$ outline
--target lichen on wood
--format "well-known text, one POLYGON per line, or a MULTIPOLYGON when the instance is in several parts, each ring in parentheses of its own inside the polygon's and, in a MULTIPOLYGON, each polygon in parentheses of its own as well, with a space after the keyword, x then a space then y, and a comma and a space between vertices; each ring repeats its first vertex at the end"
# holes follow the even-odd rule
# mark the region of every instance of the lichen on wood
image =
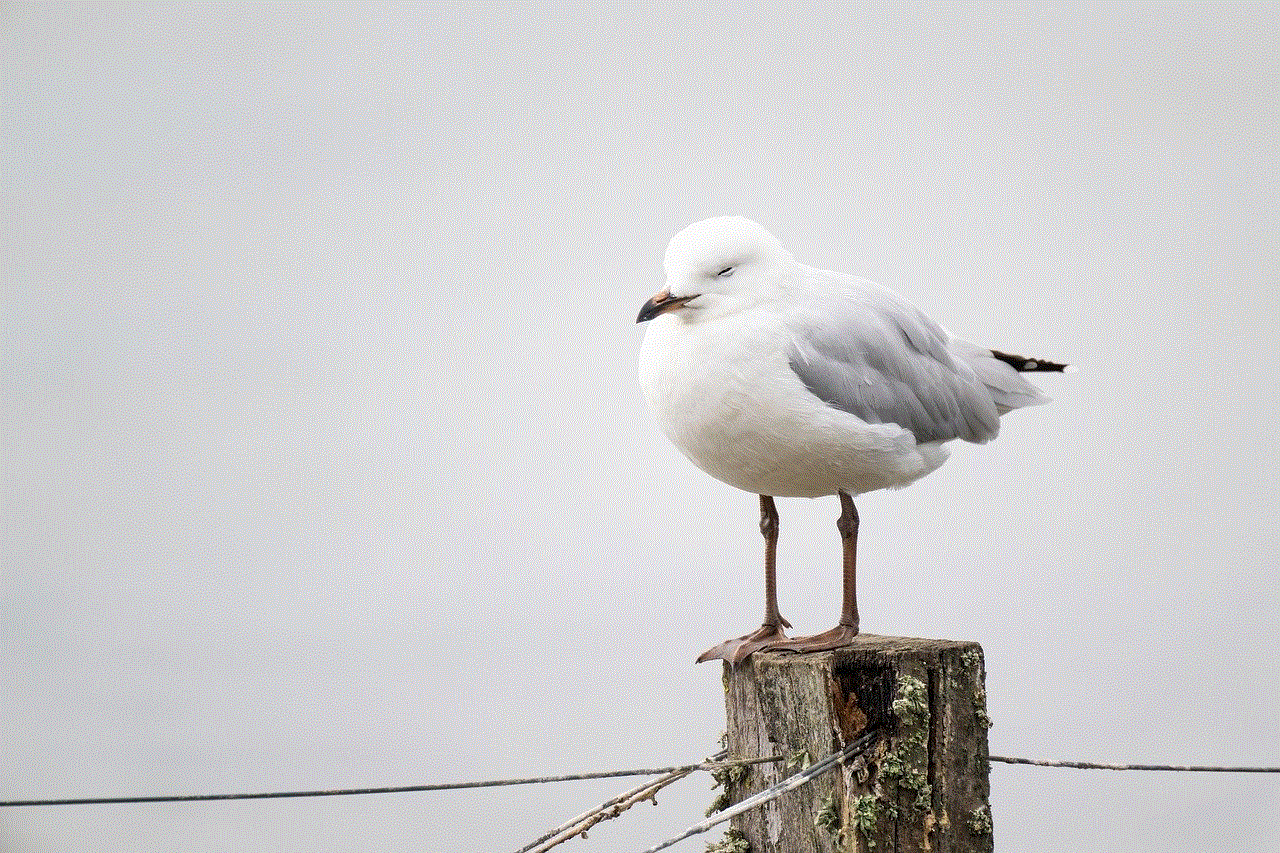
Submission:
POLYGON ((751 847, 750 843, 741 832, 730 828, 718 842, 708 843, 705 849, 706 853, 751 853, 751 847))
MULTIPOLYGON (((817 654, 756 654, 738 667, 725 667, 729 751, 735 759, 770 754, 804 756, 801 765, 840 749, 872 725, 885 734, 869 754, 763 807, 735 818, 733 824, 750 842, 755 853, 987 853, 992 849, 988 795, 984 673, 981 649, 975 643, 862 636, 849 647, 817 654)), ((730 781, 726 789, 734 803, 796 771, 779 765, 763 765, 750 778, 730 781)))

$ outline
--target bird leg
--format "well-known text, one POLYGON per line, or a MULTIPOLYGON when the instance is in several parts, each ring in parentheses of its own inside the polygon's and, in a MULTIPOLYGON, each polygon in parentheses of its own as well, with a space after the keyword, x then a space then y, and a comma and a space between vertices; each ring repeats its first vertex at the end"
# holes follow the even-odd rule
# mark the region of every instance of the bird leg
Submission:
POLYGON ((791 639, 782 639, 767 643, 762 648, 771 651, 775 650, 801 652, 823 651, 849 645, 859 632, 859 620, 856 598, 856 548, 859 517, 851 497, 843 491, 839 495, 842 511, 836 525, 842 537, 843 586, 842 607, 839 624, 834 628, 816 635, 791 639))
POLYGON ((765 612, 764 621, 760 628, 742 637, 726 641, 708 650, 698 657, 698 663, 718 658, 736 664, 769 642, 788 639, 782 628, 792 627, 779 613, 776 589, 776 552, 779 529, 779 518, 773 497, 760 495, 760 530, 765 539, 765 612))

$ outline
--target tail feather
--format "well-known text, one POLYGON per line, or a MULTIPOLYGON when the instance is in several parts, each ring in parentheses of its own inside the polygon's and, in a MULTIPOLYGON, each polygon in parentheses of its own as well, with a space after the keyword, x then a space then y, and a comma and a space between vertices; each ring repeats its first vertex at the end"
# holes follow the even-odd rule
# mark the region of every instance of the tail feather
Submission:
POLYGON ((990 353, 993 357, 1008 364, 1019 372, 1069 372, 1070 365, 1037 358, 1030 358, 1011 354, 992 349, 990 353))
POLYGON ((999 414, 1004 414, 1015 409, 1050 402, 1050 398, 1019 374, 1026 372, 1064 371, 1068 365, 1037 359, 1032 359, 1005 353, 976 345, 960 339, 953 339, 951 347, 953 353, 960 356, 972 369, 988 390, 999 414))

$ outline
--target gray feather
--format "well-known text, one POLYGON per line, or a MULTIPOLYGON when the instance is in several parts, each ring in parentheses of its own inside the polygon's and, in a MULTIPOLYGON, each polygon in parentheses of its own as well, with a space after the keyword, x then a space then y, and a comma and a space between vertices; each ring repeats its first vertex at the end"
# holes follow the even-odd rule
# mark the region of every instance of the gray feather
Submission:
POLYGON ((1022 374, 1005 361, 995 357, 991 350, 961 339, 952 339, 951 350, 958 357, 966 361, 986 386, 1001 415, 1021 407, 1048 403, 1051 399, 1038 388, 1023 378, 1022 374))
POLYGON ((1009 366, 976 345, 954 339, 921 312, 890 291, 865 283, 867 287, 821 298, 793 326, 793 337, 788 356, 791 367, 807 388, 824 402, 872 424, 896 424, 912 432, 919 443, 959 439, 982 444, 998 434, 999 415, 1018 407, 1047 402, 1047 398, 1009 366))

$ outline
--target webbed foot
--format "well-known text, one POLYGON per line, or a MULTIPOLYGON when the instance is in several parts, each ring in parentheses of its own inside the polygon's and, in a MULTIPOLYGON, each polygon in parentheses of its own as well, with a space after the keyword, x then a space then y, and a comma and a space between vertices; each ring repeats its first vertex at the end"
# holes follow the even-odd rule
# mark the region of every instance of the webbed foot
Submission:
POLYGON ((756 651, 772 643, 789 641, 782 627, 791 627, 783 618, 780 625, 766 624, 752 632, 739 638, 728 640, 715 646, 701 654, 697 659, 698 663, 714 659, 721 659, 736 665, 756 651))
POLYGON ((787 651, 801 653, 823 651, 842 647, 851 644, 859 633, 858 626, 841 624, 830 630, 809 637, 781 638, 765 643, 753 650, 778 651, 787 651))

